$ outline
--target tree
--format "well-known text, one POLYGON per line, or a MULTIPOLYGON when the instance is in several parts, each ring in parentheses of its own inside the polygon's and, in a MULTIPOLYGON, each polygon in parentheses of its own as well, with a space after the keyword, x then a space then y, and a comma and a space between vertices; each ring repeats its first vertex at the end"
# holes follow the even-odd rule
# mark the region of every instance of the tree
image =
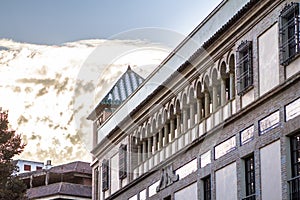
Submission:
POLYGON ((20 154, 23 150, 25 145, 21 142, 21 136, 15 133, 15 131, 9 130, 8 125, 9 124, 8 119, 8 111, 0 111, 0 200, 17 200, 24 199, 25 195, 26 187, 24 183, 14 174, 18 169, 16 165, 12 160, 14 156, 20 154))

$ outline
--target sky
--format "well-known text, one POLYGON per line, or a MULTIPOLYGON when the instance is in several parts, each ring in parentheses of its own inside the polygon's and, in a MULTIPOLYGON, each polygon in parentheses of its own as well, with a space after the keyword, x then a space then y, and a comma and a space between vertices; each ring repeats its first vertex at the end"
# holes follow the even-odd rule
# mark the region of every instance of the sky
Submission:
POLYGON ((38 0, 28 0, 24 1, 14 0, 3 0, 0 4, 0 37, 11 39, 15 41, 39 44, 59 44, 72 41, 87 39, 109 38, 114 35, 124 31, 138 28, 151 27, 158 27, 175 31, 185 35, 191 32, 201 21, 206 16, 219 4, 221 0, 180 0, 176 1, 172 0, 130 0, 126 1, 122 0, 46 0, 42 1, 38 0))
POLYGON ((14 0, 4 0, 0 4, 0 96, 6 98, 0 98, 0 107, 5 110, 9 110, 9 120, 12 128, 18 132, 27 145, 24 151, 18 158, 42 162, 51 159, 54 165, 79 160, 91 162, 91 122, 86 120, 92 109, 130 65, 132 69, 146 78, 178 44, 185 37, 219 4, 221 0, 188 0, 184 1, 158 0, 149 1, 141 0, 118 1, 114 0, 62 0, 48 0, 43 1, 33 0, 20 1, 14 0))

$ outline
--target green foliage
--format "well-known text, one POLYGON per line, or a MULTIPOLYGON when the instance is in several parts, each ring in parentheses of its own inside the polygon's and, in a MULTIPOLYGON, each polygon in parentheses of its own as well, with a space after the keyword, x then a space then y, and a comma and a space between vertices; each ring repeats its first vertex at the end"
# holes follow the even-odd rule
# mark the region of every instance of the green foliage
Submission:
POLYGON ((0 200, 18 200, 25 199, 25 195, 26 187, 24 183, 16 176, 12 174, 18 170, 15 164, 12 159, 16 155, 20 154, 24 150, 24 145, 21 140, 21 136, 17 134, 13 131, 8 129, 8 112, 4 112, 0 111, 0 200))

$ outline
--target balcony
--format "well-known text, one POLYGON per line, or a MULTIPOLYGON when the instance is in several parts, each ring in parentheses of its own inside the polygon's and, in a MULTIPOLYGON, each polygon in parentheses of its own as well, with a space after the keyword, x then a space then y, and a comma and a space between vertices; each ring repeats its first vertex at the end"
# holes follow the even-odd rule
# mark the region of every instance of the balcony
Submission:
MULTIPOLYGON (((193 142, 193 141, 212 129, 223 121, 228 118, 236 112, 235 105, 236 100, 232 100, 227 102, 224 106, 220 107, 213 113, 208 117, 195 124, 192 126, 189 119, 187 122, 187 128, 188 130, 184 132, 179 135, 177 134, 177 130, 175 130, 175 138, 167 144, 165 145, 159 150, 155 152, 152 152, 151 156, 149 157, 134 168, 133 173, 133 179, 137 178, 150 170, 161 162, 167 159, 173 155, 193 142)), ((197 121, 197 113, 195 116, 195 121, 197 121)), ((181 130, 183 130, 183 126, 181 126, 181 130)))

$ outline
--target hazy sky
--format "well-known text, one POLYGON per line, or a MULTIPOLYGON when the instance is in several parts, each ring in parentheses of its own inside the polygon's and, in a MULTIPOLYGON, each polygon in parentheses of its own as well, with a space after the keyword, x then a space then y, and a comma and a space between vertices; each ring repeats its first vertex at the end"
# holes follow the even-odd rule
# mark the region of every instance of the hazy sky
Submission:
POLYGON ((170 29, 185 35, 191 32, 202 20, 206 16, 222 1, 220 0, 180 0, 176 1, 172 0, 95 0, 42 0, 2 0, 0 3, 0 38, 13 39, 14 41, 41 44, 60 44, 66 42, 94 38, 106 39, 115 34, 135 28, 152 27, 158 27, 170 29))
POLYGON ((93 103, 97 104, 99 100, 91 101, 87 96, 96 94, 105 95, 119 75, 123 73, 129 64, 138 74, 149 74, 185 36, 187 36, 222 0, 187 0, 183 1, 165 0, 60 0, 1 0, 0 5, 0 95, 7 98, 0 98, 0 107, 9 111, 9 120, 12 128, 22 135, 23 141, 28 144, 20 157, 24 159, 43 161, 50 159, 56 164, 79 160, 90 161, 90 140, 92 131, 87 129, 93 127, 85 120, 93 107, 93 103), (84 79, 78 75, 87 66, 93 66, 92 70, 102 75, 98 77, 100 82, 105 84, 100 85, 96 82, 91 82, 90 77, 83 75, 84 79), (113 40, 112 38, 130 39, 131 40, 113 40), (142 29, 148 27, 156 27, 159 29, 142 29), (117 34, 125 37, 113 37, 117 34), (81 97, 85 102, 80 102, 81 97), (80 86, 76 85, 79 80, 80 86), (76 104, 78 98, 80 103, 76 104))

